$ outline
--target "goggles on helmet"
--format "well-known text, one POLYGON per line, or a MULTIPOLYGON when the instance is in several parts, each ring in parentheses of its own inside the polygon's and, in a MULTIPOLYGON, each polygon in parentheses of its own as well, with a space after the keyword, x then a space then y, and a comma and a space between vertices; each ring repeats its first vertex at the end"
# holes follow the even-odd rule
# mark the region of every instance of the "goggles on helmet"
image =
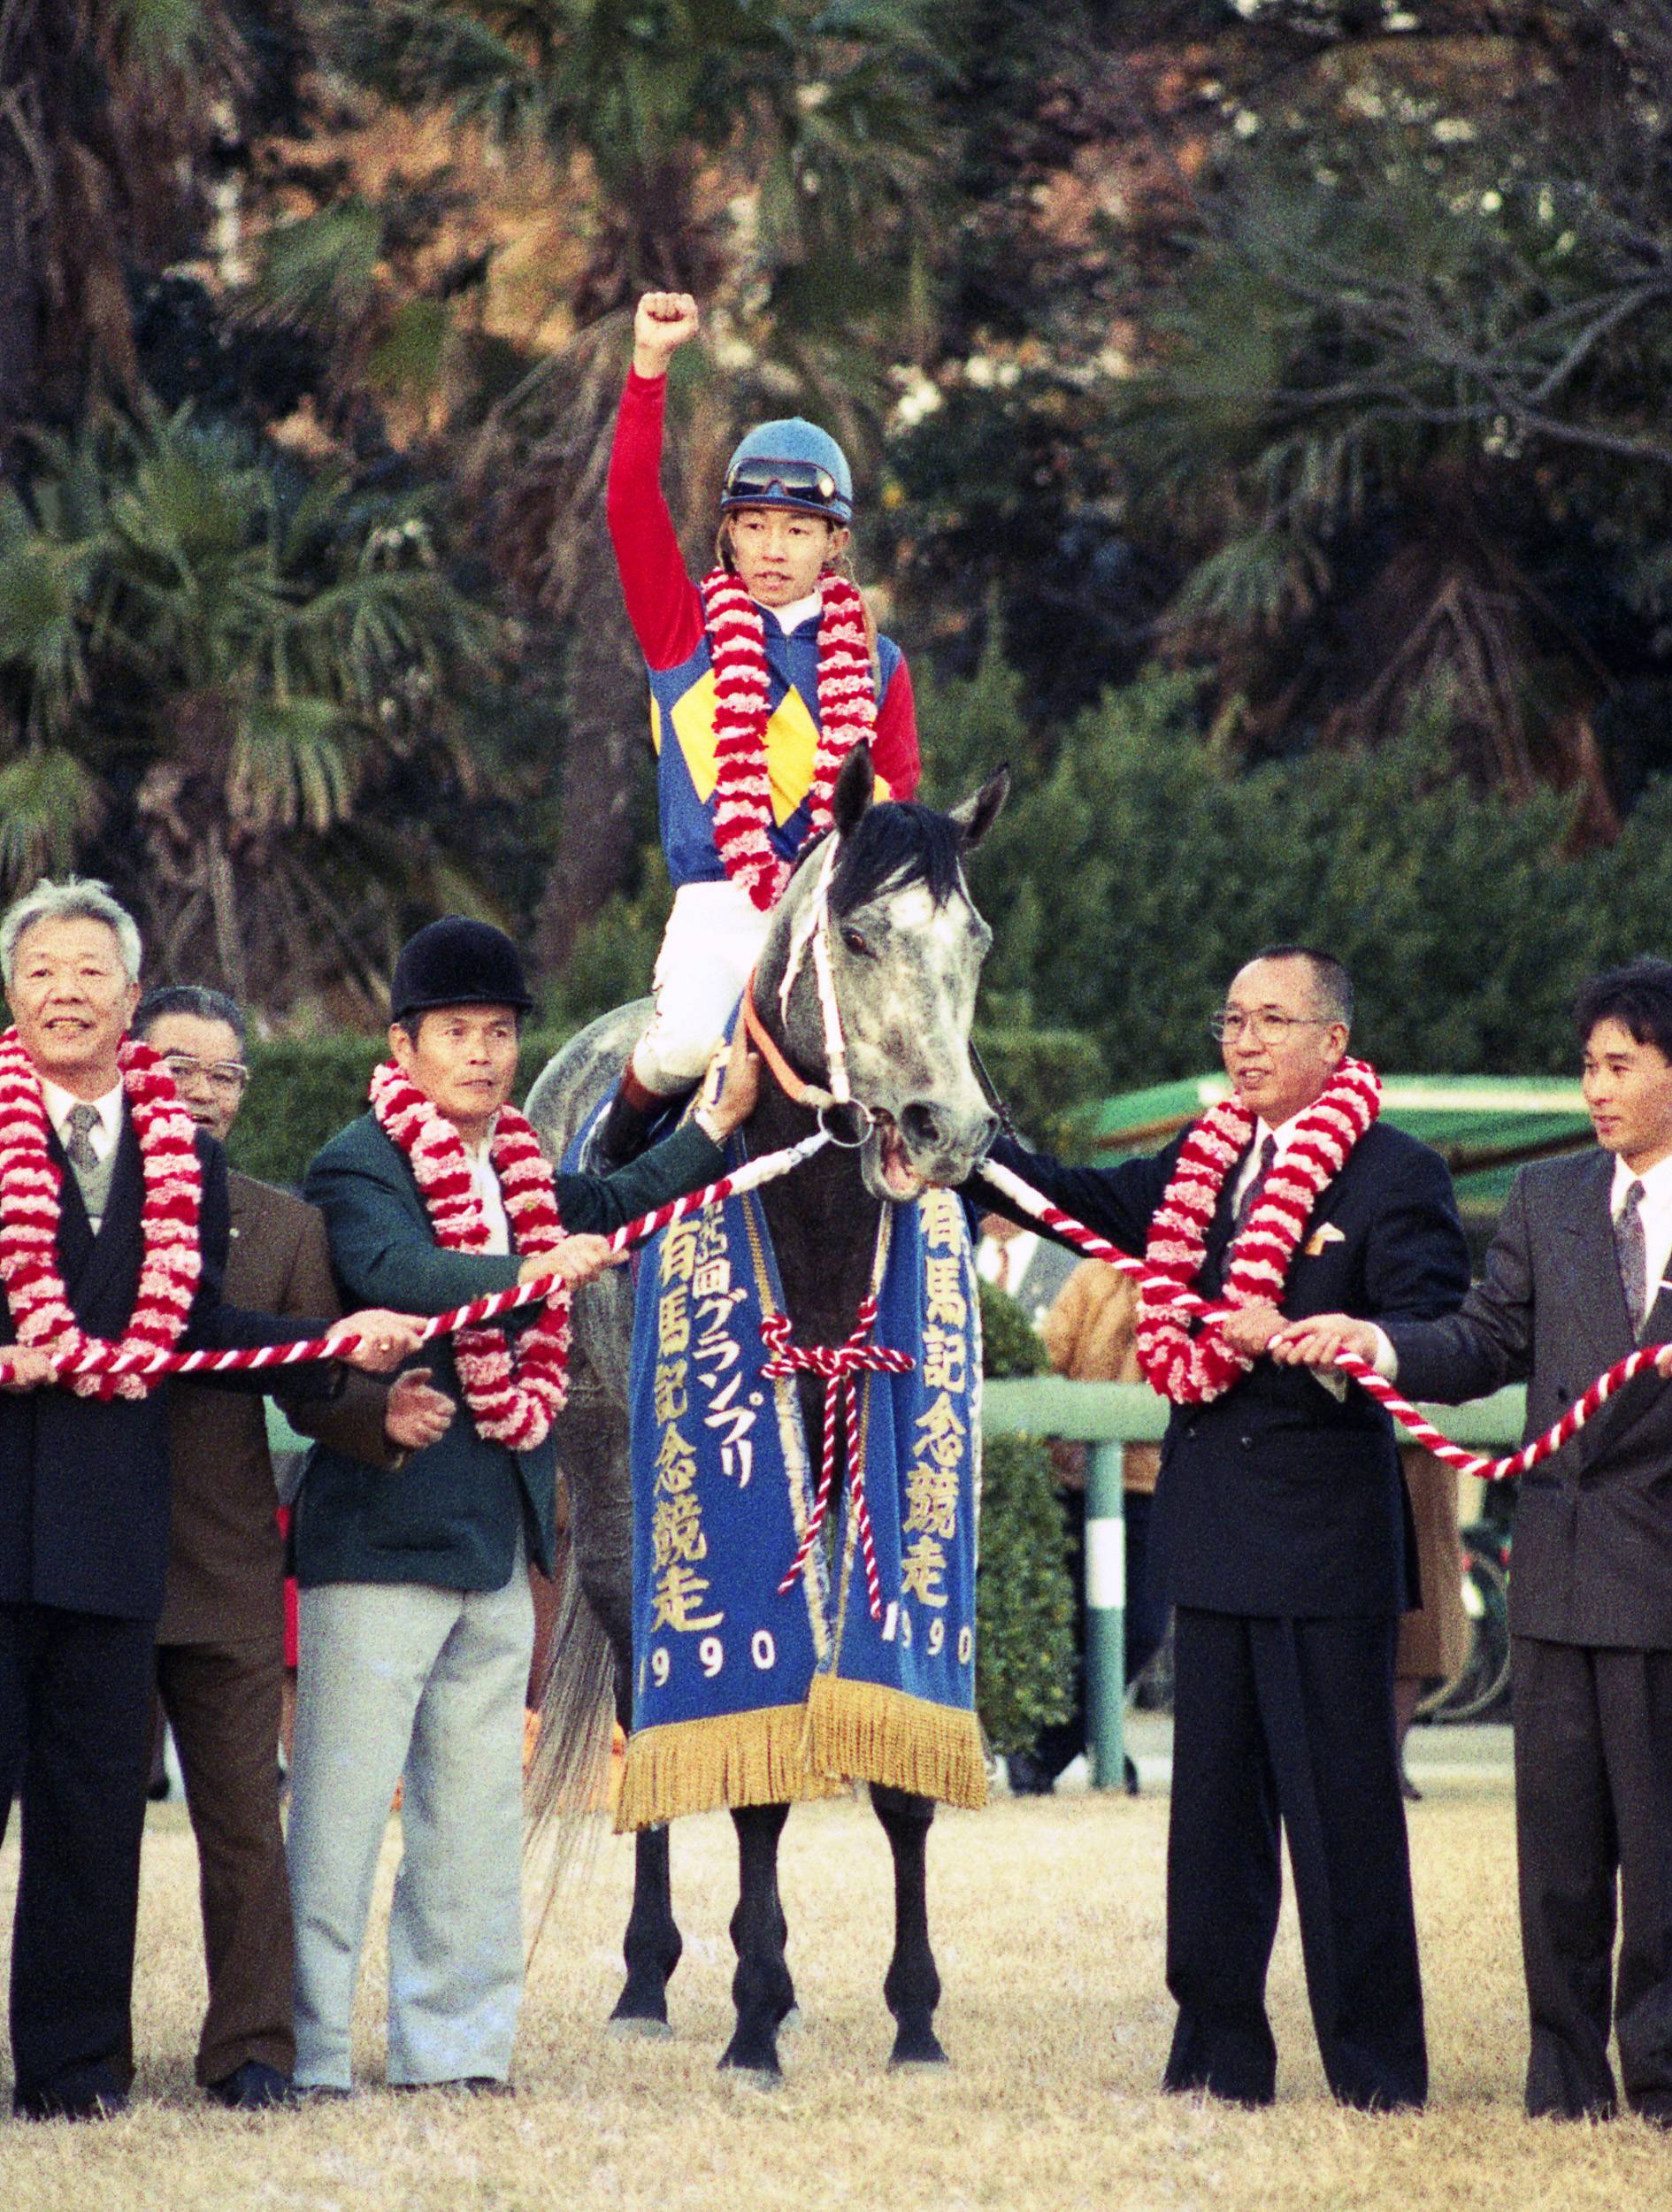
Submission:
POLYGON ((836 480, 829 470, 813 462, 750 457, 737 463, 729 472, 724 487, 724 499, 728 504, 770 498, 775 493, 781 496, 817 504, 838 505, 840 497, 836 480))

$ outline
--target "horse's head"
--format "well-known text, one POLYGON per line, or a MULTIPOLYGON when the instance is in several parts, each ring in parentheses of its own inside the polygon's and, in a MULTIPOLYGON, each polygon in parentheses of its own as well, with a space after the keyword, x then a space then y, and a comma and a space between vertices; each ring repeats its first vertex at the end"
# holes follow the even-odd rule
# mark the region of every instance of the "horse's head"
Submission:
POLYGON ((871 1118, 860 1151, 864 1182, 874 1195, 898 1202, 916 1196, 925 1183, 958 1184, 974 1169, 995 1133, 996 1118, 971 1064, 970 1041, 978 975, 993 934, 970 900, 962 863, 993 827, 1009 791, 1006 770, 947 815, 915 803, 874 803, 874 776, 868 747, 851 753, 832 794, 834 856, 821 844, 803 858, 783 898, 762 958, 755 991, 756 1010, 802 1075, 822 1087, 830 1084, 829 1025, 807 931, 823 883, 826 885, 828 967, 853 1100, 871 1118))

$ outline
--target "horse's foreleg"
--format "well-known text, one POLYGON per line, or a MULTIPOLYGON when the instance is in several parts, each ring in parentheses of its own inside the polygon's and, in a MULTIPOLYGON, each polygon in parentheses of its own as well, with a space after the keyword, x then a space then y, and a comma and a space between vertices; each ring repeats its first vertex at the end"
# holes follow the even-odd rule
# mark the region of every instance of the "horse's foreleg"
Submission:
POLYGON ((940 1997, 940 1982, 929 1939, 926 1900, 926 1839, 934 1812, 933 1801, 874 1784, 871 1793, 874 1809, 887 1836, 894 1856, 895 1900, 895 1947, 884 1984, 886 2001, 898 2028, 889 2065, 946 2063, 947 2055, 933 2030, 933 2016, 940 1997))
POLYGON ((620 2032, 655 2035, 669 2033, 666 1988, 682 1955, 682 1939, 671 1910, 669 1830, 665 1824, 640 1830, 635 1839, 635 1872, 633 1899, 624 1944, 627 1979, 611 2016, 611 2023, 620 2032))
POLYGON ((740 1898, 730 1926, 738 1960, 732 1987, 737 2019, 733 2035, 719 2063, 724 2068, 743 2068, 774 2078, 781 2073, 777 2051, 778 2029, 794 2004, 793 1986, 785 1957, 786 1930, 778 1888, 778 1848, 788 1808, 785 1805, 733 1809, 732 1816, 739 1839, 740 1898))

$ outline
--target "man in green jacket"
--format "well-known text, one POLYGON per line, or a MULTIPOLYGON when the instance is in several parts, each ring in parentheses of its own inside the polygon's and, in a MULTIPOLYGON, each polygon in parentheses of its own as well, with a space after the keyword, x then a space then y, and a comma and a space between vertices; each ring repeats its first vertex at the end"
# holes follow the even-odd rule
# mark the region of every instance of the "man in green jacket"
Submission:
MULTIPOLYGON (((289 1851, 296 1949, 296 2087, 342 2094, 351 2088, 349 2014, 390 1798, 403 1777, 403 1854, 389 1923, 389 2083, 489 2089, 507 2083, 522 1991, 521 1847, 523 1701, 534 1633, 526 1562, 550 1568, 556 1455, 548 1432, 551 1340, 536 1306, 514 1317, 508 1339, 442 1340, 427 1349, 436 1384, 460 1409, 446 1434, 392 1475, 322 1447, 312 1453, 297 1502, 294 1540, 301 1598, 300 1670, 289 1851)), ((532 1003, 514 945, 488 926, 450 917, 423 930, 403 949, 394 974, 390 1064, 373 1079, 373 1110, 324 1147, 309 1169, 305 1194, 325 1214, 336 1273, 345 1286, 375 1285, 410 1312, 436 1313, 556 1270, 573 1286, 608 1263, 607 1232, 723 1173, 722 1144, 752 1109, 759 1067, 734 1054, 717 1097, 668 1141, 608 1179, 531 1168, 532 1132, 509 1108, 521 1019, 532 1003)))

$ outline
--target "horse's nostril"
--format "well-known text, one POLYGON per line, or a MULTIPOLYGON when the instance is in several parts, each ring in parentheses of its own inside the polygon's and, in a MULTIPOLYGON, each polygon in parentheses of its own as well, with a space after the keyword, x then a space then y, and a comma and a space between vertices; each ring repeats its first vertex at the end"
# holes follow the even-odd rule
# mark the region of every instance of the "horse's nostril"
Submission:
POLYGON ((908 1138, 917 1144, 928 1147, 937 1146, 940 1141, 942 1127, 941 1117, 934 1107, 924 1102, 915 1102, 904 1108, 901 1116, 901 1127, 908 1138))

